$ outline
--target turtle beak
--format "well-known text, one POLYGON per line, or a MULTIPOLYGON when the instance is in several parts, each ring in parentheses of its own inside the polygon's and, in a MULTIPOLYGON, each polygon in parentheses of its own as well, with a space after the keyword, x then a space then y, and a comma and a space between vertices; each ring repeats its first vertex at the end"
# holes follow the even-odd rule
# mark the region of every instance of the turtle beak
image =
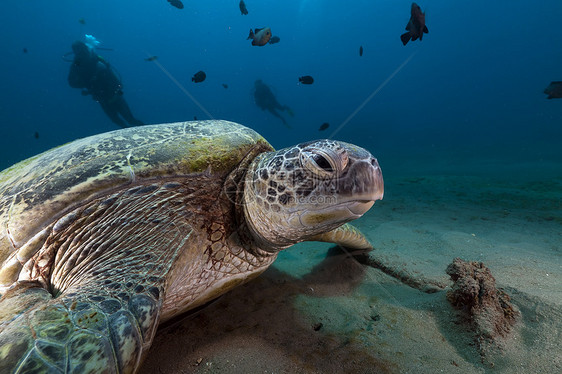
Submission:
POLYGON ((370 159, 357 162, 350 168, 346 178, 342 179, 340 187, 340 199, 339 204, 346 204, 350 212, 356 216, 360 216, 367 212, 373 205, 376 200, 381 200, 384 195, 384 183, 381 169, 376 159, 372 156, 370 159))
POLYGON ((356 201, 358 202, 353 202, 347 206, 347 208, 351 214, 359 217, 363 215, 365 213, 373 206, 375 201, 356 201))
POLYGON ((370 159, 358 161, 350 168, 345 178, 342 178, 341 183, 338 187, 338 192, 335 204, 326 206, 322 209, 314 211, 306 212, 299 217, 300 221, 303 226, 308 226, 320 223, 329 224, 335 223, 340 224, 359 218, 364 214, 374 205, 375 201, 383 198, 384 192, 384 184, 381 170, 375 157, 370 159))

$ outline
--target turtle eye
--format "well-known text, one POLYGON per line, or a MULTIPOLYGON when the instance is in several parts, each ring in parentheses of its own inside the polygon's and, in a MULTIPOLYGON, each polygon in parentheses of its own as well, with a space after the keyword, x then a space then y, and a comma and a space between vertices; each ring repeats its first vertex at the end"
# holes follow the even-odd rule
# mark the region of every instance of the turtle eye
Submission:
POLYGON ((312 157, 313 161, 321 168, 328 172, 333 172, 333 169, 329 161, 323 156, 319 154, 313 154, 312 157))
POLYGON ((303 166, 307 169, 315 174, 325 176, 331 175, 335 172, 336 168, 334 160, 330 156, 329 154, 316 150, 310 151, 303 151, 301 154, 301 161, 303 166))

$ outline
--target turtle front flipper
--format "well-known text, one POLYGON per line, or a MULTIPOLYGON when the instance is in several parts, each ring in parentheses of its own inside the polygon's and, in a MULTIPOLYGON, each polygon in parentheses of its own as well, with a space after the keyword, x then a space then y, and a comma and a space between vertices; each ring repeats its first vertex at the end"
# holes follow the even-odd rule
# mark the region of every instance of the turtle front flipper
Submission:
POLYGON ((118 373, 119 367, 110 337, 110 330, 115 329, 112 316, 91 304, 81 310, 65 305, 58 300, 54 300, 47 290, 38 287, 27 289, 11 297, 4 297, 0 303, 0 307, 4 312, 11 311, 16 315, 0 332, 0 373, 18 373, 22 372, 43 373, 82 372, 87 373, 99 372, 118 373), (31 299, 36 299, 37 303, 29 306, 31 299), (47 298, 52 299, 45 304, 47 298))
POLYGON ((372 246, 366 237, 356 228, 350 224, 345 224, 335 229, 309 238, 310 241, 316 241, 333 243, 344 247, 358 249, 372 249, 372 246))
POLYGON ((102 287, 103 281, 91 283, 93 287, 86 286, 87 291, 81 291, 79 295, 73 292, 55 299, 44 288, 32 287, 5 297, 0 301, 0 308, 4 313, 12 312, 14 318, 1 328, 0 337, 0 373, 18 372, 48 373, 55 372, 90 373, 104 372, 109 373, 134 372, 140 363, 142 354, 148 349, 157 325, 161 302, 159 297, 162 287, 155 284, 137 285, 138 289, 145 288, 147 292, 125 293, 121 296, 109 297, 102 287))

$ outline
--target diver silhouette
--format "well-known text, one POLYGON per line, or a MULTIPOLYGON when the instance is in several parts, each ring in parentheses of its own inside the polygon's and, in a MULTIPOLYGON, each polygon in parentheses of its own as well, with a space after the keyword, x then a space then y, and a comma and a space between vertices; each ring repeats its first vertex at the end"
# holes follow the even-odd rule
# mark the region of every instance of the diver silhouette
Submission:
POLYGON ((262 109, 262 110, 266 110, 276 117, 281 119, 284 125, 291 128, 288 124, 286 120, 276 110, 286 111, 291 117, 294 115, 292 111, 289 107, 285 105, 281 105, 277 100, 271 90, 262 80, 259 79, 254 82, 254 98, 256 105, 262 109))
POLYGON ((81 41, 77 41, 72 44, 72 50, 74 54, 74 59, 70 68, 68 79, 69 85, 74 88, 82 88, 82 95, 92 95, 92 98, 99 103, 106 114, 114 123, 122 127, 127 127, 130 125, 144 125, 144 123, 134 117, 128 105, 123 96, 122 85, 121 81, 116 72, 108 62, 102 57, 96 54, 93 48, 81 41))

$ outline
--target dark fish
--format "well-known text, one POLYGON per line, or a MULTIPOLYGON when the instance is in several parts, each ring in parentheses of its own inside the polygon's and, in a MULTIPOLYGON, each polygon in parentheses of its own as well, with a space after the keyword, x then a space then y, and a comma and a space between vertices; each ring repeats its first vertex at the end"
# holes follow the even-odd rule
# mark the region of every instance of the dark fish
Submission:
POLYGON ((197 116, 192 117, 195 119, 193 120, 197 120, 198 119, 197 116))
POLYGON ((184 7, 183 3, 179 0, 167 0, 171 5, 179 9, 183 9, 184 7))
POLYGON ((39 137, 39 134, 36 130, 34 133, 35 140, 36 139, 40 138, 39 137))
POLYGON ((226 89, 228 89, 228 84, 223 83, 222 86, 226 89))
POLYGON ((412 3, 411 10, 411 17, 406 27, 407 32, 401 35, 401 40, 404 46, 411 40, 414 41, 418 39, 421 41, 424 33, 428 33, 428 29, 425 23, 425 12, 422 13, 421 9, 416 3, 412 3))
POLYGON ((319 131, 323 131, 329 128, 329 123, 326 122, 324 123, 320 126, 319 131))
POLYGON ((257 28, 253 32, 250 28, 250 31, 249 35, 247 39, 252 39, 252 45, 255 46, 263 46, 267 44, 271 38, 272 34, 271 33, 271 29, 268 27, 267 27, 259 29, 257 28))
POLYGON ((548 95, 547 99, 560 98, 562 98, 562 81, 554 81, 549 84, 549 85, 544 91, 544 93, 548 95))
POLYGON ((78 22, 83 25, 87 24, 86 23, 86 22, 84 18, 79 18, 78 22))
POLYGON ((306 84, 308 85, 313 84, 314 80, 312 76, 307 75, 305 76, 299 77, 299 83, 306 84))
POLYGON ((198 83, 202 82, 206 79, 206 75, 205 72, 201 71, 199 71, 192 77, 192 81, 196 83, 198 83))
POLYGON ((364 47, 360 46, 359 51, 359 55, 362 56, 363 54, 363 48, 364 47))
POLYGON ((158 56, 151 56, 144 59, 146 61, 154 61, 158 59, 158 56))
POLYGON ((281 39, 277 36, 272 36, 270 40, 269 39, 269 44, 275 44, 279 42, 280 40, 281 39))
POLYGON ((246 15, 248 14, 248 10, 247 10, 245 2, 242 0, 240 0, 239 7, 242 15, 246 15))
POLYGON ((23 53, 25 54, 28 53, 28 49, 24 47, 23 49, 23 53))

